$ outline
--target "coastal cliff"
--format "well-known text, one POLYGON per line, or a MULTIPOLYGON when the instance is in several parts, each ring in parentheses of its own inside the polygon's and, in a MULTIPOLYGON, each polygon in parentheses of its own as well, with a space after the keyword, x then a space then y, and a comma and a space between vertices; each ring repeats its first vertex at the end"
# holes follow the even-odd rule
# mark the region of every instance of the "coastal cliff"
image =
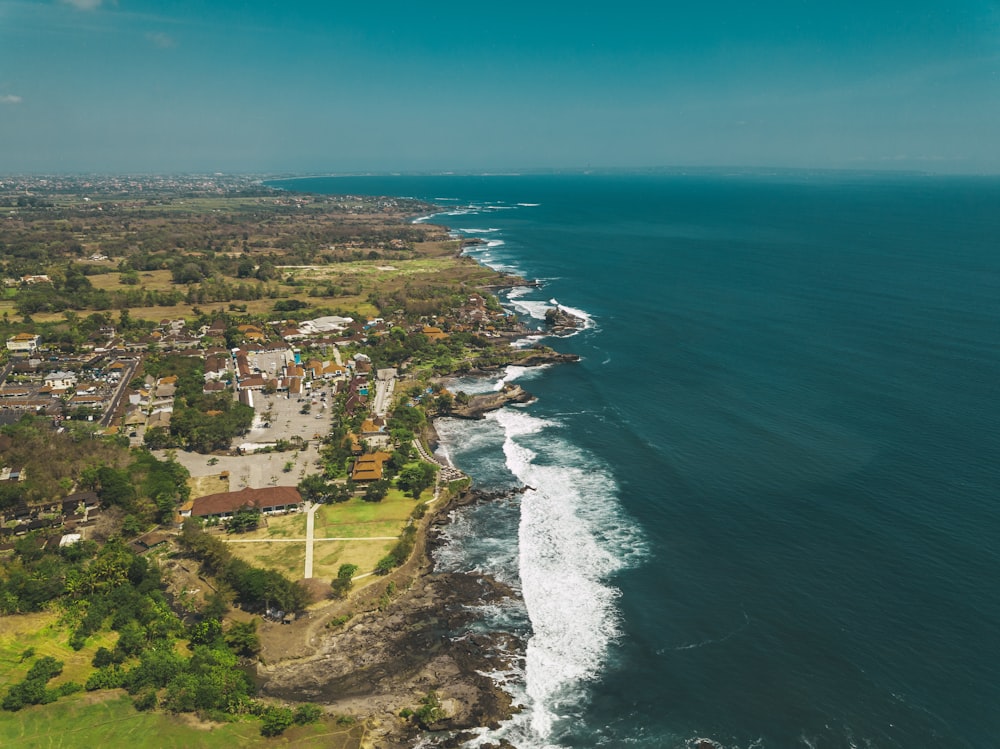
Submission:
POLYGON ((518 385, 507 385, 501 391, 470 396, 468 403, 464 404, 456 404, 450 414, 452 417, 467 419, 483 419, 486 413, 500 408, 511 403, 526 403, 532 401, 535 397, 518 385))
POLYGON ((499 603, 517 594, 488 575, 435 572, 430 551, 445 540, 440 536, 449 521, 449 510, 461 505, 498 498, 471 490, 452 497, 422 525, 415 551, 408 563, 385 578, 385 583, 368 587, 345 600, 310 613, 306 619, 295 624, 298 633, 285 652, 274 649, 266 633, 275 630, 291 633, 291 628, 265 623, 265 648, 257 674, 264 695, 282 700, 322 703, 332 712, 366 719, 371 748, 400 749, 414 746, 426 733, 463 731, 482 726, 496 726, 519 709, 487 673, 510 666, 506 661, 523 659, 525 645, 506 633, 476 634, 467 629, 476 616, 473 607, 485 603, 499 603), (419 707, 421 698, 433 691, 441 701, 441 711, 429 725, 399 715, 419 707), (336 616, 354 614, 338 626, 336 616))

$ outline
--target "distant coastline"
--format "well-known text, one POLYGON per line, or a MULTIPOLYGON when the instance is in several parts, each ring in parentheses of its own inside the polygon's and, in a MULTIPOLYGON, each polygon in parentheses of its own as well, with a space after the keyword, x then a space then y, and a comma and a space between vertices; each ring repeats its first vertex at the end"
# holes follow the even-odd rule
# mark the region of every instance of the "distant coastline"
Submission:
MULTIPOLYGON (((336 712, 367 717, 381 748, 407 749, 423 734, 421 728, 397 716, 413 705, 413 693, 430 686, 443 698, 442 718, 422 729, 451 732, 498 726, 520 711, 510 694, 489 675, 513 658, 523 658, 526 642, 517 642, 504 633, 468 635, 474 607, 515 598, 516 591, 487 575, 436 571, 433 553, 444 541, 443 533, 454 510, 476 502, 494 501, 510 494, 483 493, 470 482, 458 492, 443 491, 443 499, 422 520, 413 554, 407 563, 384 578, 384 583, 404 592, 388 602, 380 597, 383 586, 368 586, 342 602, 331 603, 310 615, 308 626, 299 640, 310 644, 304 658, 301 652, 265 653, 258 675, 264 695, 299 701, 321 701, 336 712), (353 618, 341 628, 330 630, 330 623, 353 611, 353 618), (459 640, 448 635, 458 631, 467 631, 459 640)), ((472 395, 465 405, 457 405, 449 416, 481 420, 485 414, 513 403, 529 403, 535 397, 516 384, 491 394, 472 395)), ((519 366, 533 367, 578 361, 580 357, 537 346, 517 361, 519 366)), ((539 331, 525 330, 518 337, 541 333, 557 336, 582 328, 584 321, 565 310, 539 331)), ((429 421, 422 437, 433 448, 437 446, 436 416, 429 421)), ((441 379, 459 375, 487 377, 508 365, 495 368, 444 374, 441 379)), ((483 291, 539 285, 537 281, 518 280, 483 291)), ((471 732, 460 741, 475 738, 471 732)))

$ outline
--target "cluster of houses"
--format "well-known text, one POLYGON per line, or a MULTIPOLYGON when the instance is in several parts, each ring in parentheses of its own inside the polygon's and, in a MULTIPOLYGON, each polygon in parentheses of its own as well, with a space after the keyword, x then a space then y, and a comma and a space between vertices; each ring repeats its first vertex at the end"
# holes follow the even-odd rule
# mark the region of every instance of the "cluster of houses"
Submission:
MULTIPOLYGON (((62 354, 47 356, 39 350, 37 336, 31 336, 32 340, 8 340, 8 349, 21 352, 19 356, 12 358, 0 383, 0 421, 16 420, 25 412, 50 414, 59 418, 71 416, 93 420, 100 419, 114 403, 115 399, 136 367, 137 359, 133 356, 94 351, 80 355, 62 354)), ((27 338, 26 333, 12 338, 27 338)))
POLYGON ((128 396, 128 403, 123 419, 123 424, 132 434, 140 428, 151 429, 160 427, 169 429, 174 404, 177 376, 171 376, 156 378, 147 375, 142 388, 128 396))
POLYGON ((98 495, 94 492, 80 492, 69 495, 63 499, 30 505, 22 501, 0 513, 0 550, 10 548, 15 538, 36 530, 62 527, 65 533, 75 533, 92 524, 100 511, 98 495))

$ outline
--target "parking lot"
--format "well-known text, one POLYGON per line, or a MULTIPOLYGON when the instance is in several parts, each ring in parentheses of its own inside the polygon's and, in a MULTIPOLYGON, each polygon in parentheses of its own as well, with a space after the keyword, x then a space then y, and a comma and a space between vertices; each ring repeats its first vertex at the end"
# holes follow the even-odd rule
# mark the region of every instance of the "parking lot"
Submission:
POLYGON ((229 471, 229 487, 232 492, 246 487, 257 488, 279 485, 296 485, 304 476, 318 471, 318 440, 329 432, 329 409, 326 405, 332 397, 328 389, 322 388, 314 392, 300 397, 283 394, 264 395, 258 392, 254 394, 255 419, 254 426, 248 434, 234 442, 234 447, 244 446, 245 455, 204 455, 176 450, 176 458, 194 477, 216 475, 224 471, 229 471), (305 450, 288 450, 281 452, 251 452, 273 444, 280 440, 291 440, 296 435, 309 444, 305 450), (309 413, 301 413, 307 404, 309 413))

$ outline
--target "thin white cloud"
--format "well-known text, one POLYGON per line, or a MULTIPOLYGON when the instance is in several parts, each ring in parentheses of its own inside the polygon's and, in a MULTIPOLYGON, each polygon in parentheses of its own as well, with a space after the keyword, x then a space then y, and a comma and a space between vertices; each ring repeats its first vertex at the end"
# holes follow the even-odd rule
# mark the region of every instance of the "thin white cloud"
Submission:
POLYGON ((176 40, 171 36, 165 33, 146 33, 146 39, 156 46, 162 49, 168 49, 176 46, 176 40))
POLYGON ((21 104, 23 100, 21 96, 15 95, 0 95, 0 104, 15 105, 21 104))
POLYGON ((61 0, 62 4, 70 5, 80 10, 87 11, 96 9, 102 4, 103 0, 61 0))

